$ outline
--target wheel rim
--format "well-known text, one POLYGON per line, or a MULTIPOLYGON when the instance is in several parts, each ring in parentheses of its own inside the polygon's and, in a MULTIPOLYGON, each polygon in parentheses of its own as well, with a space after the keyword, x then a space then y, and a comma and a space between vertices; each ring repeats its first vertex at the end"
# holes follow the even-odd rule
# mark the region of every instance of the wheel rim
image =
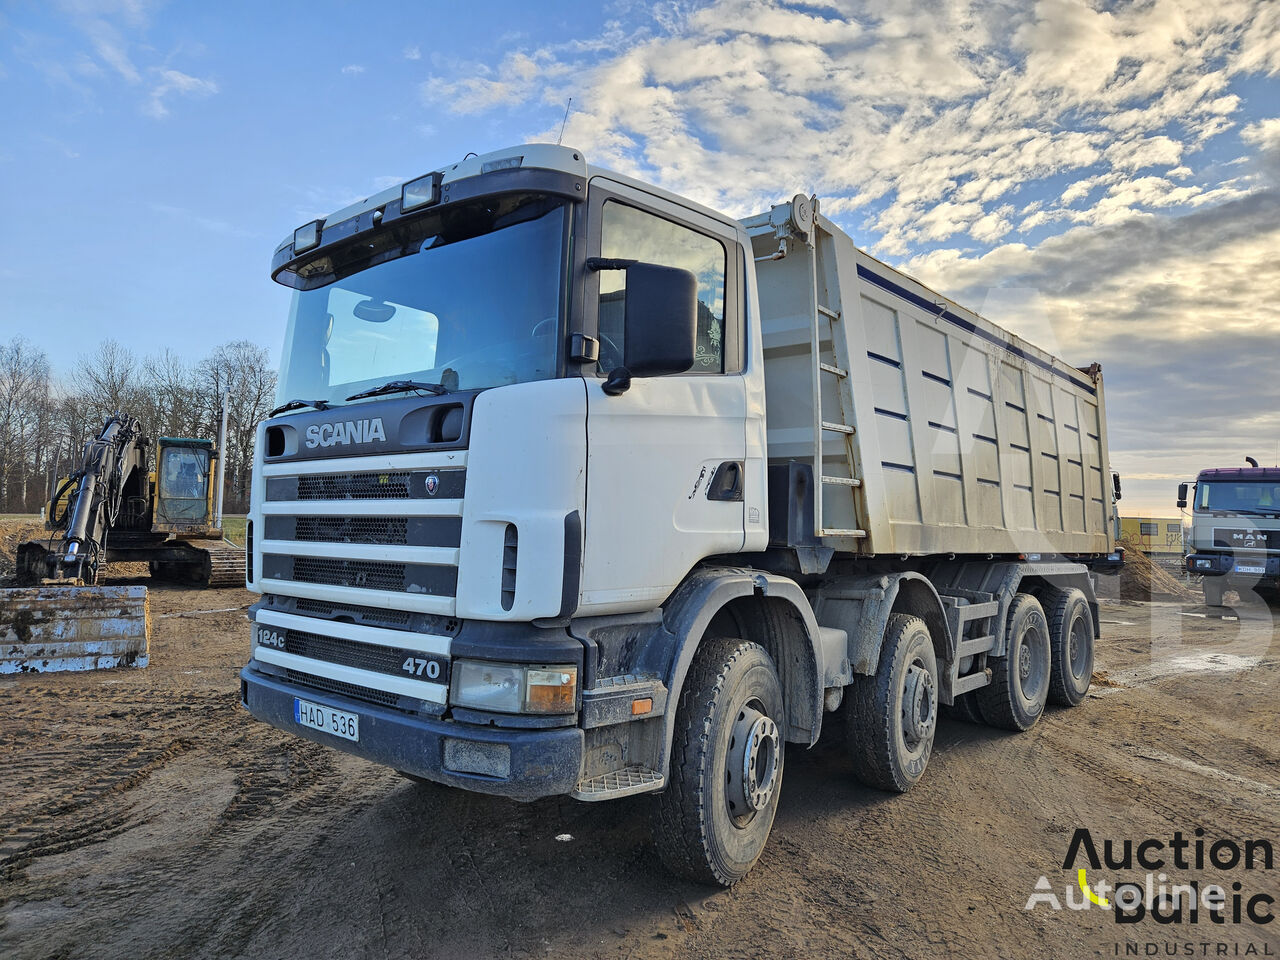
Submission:
POLYGON ((1073 621, 1069 640, 1068 658, 1073 677, 1078 680, 1083 679, 1088 666, 1089 654, 1089 630, 1084 618, 1080 616, 1073 621))
POLYGON ((902 741, 908 752, 914 755, 922 753, 931 741, 937 718, 937 702, 936 687, 933 676, 919 657, 912 661, 904 675, 900 716, 902 741))
POLYGON ((780 760, 781 741, 777 725, 764 711, 763 705, 757 700, 752 700, 739 710, 731 731, 726 774, 726 800, 730 815, 738 826, 744 826, 771 803, 777 785, 780 760))
POLYGON ((1039 621, 1034 621, 1028 623, 1020 638, 1016 658, 1017 677, 1020 696, 1028 705, 1033 705, 1040 701, 1047 690, 1049 667, 1047 656, 1047 634, 1039 621))

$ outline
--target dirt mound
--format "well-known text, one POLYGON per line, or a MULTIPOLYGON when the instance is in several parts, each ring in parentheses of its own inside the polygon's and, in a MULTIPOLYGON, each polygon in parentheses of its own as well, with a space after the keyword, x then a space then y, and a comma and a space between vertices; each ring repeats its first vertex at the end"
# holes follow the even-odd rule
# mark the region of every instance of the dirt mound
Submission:
POLYGON ((1122 538, 1119 543, 1125 549, 1125 563, 1120 575, 1120 598, 1128 600, 1148 601, 1152 599, 1186 601, 1196 600, 1196 596, 1186 583, 1178 579, 1152 561, 1142 550, 1138 543, 1129 538, 1122 538))
MULTIPOLYGON (((0 518, 0 581, 10 586, 16 583, 16 560, 19 544, 34 540, 48 543, 49 533, 37 517, 0 518)), ((147 563, 112 563, 101 569, 99 577, 100 584, 105 579, 135 579, 150 576, 147 563)))
POLYGON ((17 550, 20 544, 26 541, 47 538, 48 534, 40 520, 35 517, 0 519, 0 579, 10 578, 15 575, 17 550))

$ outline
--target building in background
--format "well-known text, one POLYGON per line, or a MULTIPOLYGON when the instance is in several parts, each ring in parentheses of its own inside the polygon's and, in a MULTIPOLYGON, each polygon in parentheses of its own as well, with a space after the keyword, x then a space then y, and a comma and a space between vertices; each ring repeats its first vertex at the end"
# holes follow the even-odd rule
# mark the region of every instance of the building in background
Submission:
POLYGON ((1121 517, 1121 535, 1124 540, 1140 547, 1143 552, 1151 556, 1174 556, 1181 557, 1183 553, 1183 527, 1181 518, 1139 517, 1121 517))

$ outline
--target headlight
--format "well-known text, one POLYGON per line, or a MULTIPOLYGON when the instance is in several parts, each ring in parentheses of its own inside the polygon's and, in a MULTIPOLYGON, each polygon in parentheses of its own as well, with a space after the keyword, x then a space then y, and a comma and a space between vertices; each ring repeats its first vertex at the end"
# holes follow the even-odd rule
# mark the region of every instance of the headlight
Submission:
POLYGON ((572 665, 530 666, 463 660, 454 662, 451 698, 452 705, 503 713, 571 713, 576 707, 577 667, 572 665))
POLYGON ((1202 570, 1211 570, 1213 567, 1213 560, 1209 558, 1195 558, 1194 561, 1195 569, 1202 570))

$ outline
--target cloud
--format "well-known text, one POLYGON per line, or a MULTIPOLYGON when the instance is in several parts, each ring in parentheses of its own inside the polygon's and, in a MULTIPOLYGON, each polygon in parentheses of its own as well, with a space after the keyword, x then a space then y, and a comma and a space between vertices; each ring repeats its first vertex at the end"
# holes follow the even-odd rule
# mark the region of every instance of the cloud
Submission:
POLYGON ((421 59, 422 55, 420 47, 416 45, 405 47, 403 55, 406 60, 417 61, 421 59))
MULTIPOLYGON (((1116 402, 1111 409, 1117 455, 1164 449, 1143 432, 1152 383, 1167 391, 1198 373, 1197 358, 1212 355, 1232 378, 1196 385, 1198 408, 1232 417, 1230 427, 1197 417, 1191 440, 1179 433, 1177 459, 1193 444, 1222 453, 1276 425, 1243 410, 1238 376, 1257 377, 1266 365, 1212 346, 1225 336, 1261 351, 1278 319, 1276 193, 1280 186, 1280 119, 1260 119, 1255 111, 1280 73, 1280 4, 1265 0, 1148 0, 1136 5, 1074 0, 827 0, 819 3, 715 0, 700 6, 627 4, 598 36, 536 47, 517 37, 506 55, 491 64, 440 63, 421 89, 424 100, 463 115, 523 116, 530 140, 556 140, 565 99, 574 98, 563 141, 584 149, 593 162, 645 179, 735 216, 753 213, 799 190, 818 192, 823 209, 877 256, 905 261, 935 286, 974 306, 990 300, 1000 322, 1025 323, 1007 292, 1020 288, 1062 350, 1106 363, 1116 402), (1235 130, 1249 153, 1245 164, 1213 159, 1235 130)), ((1160 430, 1177 430, 1164 402, 1160 430)))
POLYGON ((214 81, 195 77, 170 68, 156 71, 157 80, 143 106, 143 112, 159 120, 170 114, 165 101, 173 96, 190 97, 206 97, 217 93, 219 88, 214 81))
POLYGON ((364 73, 366 68, 362 65, 356 64, 349 64, 341 67, 341 73, 345 75, 358 75, 364 73))

